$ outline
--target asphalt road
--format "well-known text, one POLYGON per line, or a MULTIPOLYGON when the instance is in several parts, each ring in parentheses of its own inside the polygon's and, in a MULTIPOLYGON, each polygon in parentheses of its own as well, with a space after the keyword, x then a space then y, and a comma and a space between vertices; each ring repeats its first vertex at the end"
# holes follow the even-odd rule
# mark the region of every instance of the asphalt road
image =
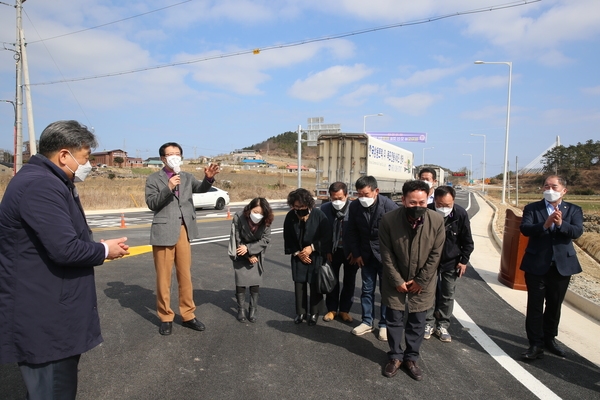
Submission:
MULTIPOLYGON (((599 368, 570 350, 565 360, 548 354, 532 363, 521 362, 520 354, 527 346, 523 316, 492 291, 471 267, 459 282, 456 295, 461 323, 470 318, 474 325, 462 325, 455 318, 450 328, 452 343, 443 343, 434 338, 424 342, 419 363, 424 373, 424 381, 416 382, 403 372, 390 379, 381 375, 387 356, 388 344, 377 340, 375 333, 356 338, 349 331, 360 322, 360 280, 358 276, 352 315, 356 319, 350 325, 337 320, 327 323, 320 319, 316 327, 294 324, 294 297, 288 256, 284 255, 281 228, 286 210, 279 207, 273 227, 272 244, 266 256, 264 284, 261 288, 258 322, 242 324, 236 321, 233 272, 226 252, 230 222, 222 216, 205 216, 210 210, 199 212, 198 221, 202 239, 192 245, 194 297, 197 307, 196 316, 208 326, 205 332, 198 332, 182 327, 176 317, 172 336, 158 335, 159 321, 155 313, 155 276, 151 252, 104 264, 96 269, 96 282, 104 343, 81 356, 78 399, 171 399, 194 398, 221 399, 292 399, 434 398, 451 399, 537 399, 529 388, 533 379, 549 391, 543 398, 596 399, 600 397, 599 368), (492 344, 481 344, 486 336, 492 344)), ((0 369, 0 399, 23 399, 26 393, 17 366, 4 364, 0 369)), ((128 224, 126 229, 103 227, 94 228, 96 239, 127 235, 132 245, 147 245, 148 227, 140 219, 140 225, 128 224)), ((460 191, 459 203, 468 206, 467 192, 460 191)), ((470 216, 478 211, 474 202, 469 210, 470 216)), ((172 298, 177 298, 175 285, 172 298)), ((177 313, 176 299, 172 305, 177 313)))

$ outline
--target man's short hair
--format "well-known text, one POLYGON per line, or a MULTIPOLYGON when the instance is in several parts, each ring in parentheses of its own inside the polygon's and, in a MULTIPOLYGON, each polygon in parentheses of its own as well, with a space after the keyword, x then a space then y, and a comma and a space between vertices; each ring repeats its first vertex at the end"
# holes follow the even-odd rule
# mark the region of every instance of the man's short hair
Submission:
POLYGON ((440 198, 445 196, 449 193, 454 200, 455 198, 456 193, 454 188, 450 186, 439 186, 435 189, 434 194, 434 198, 440 198))
POLYGON ((378 188, 376 178, 372 176, 360 176, 362 177, 358 178, 355 184, 356 190, 361 190, 368 186, 373 191, 378 188))
POLYGON ((429 168, 422 168, 419 172, 419 176, 418 174, 419 179, 422 179, 422 174, 425 173, 431 173, 432 175, 433 180, 437 180, 437 175, 435 169, 429 168))
POLYGON ((544 182, 544 186, 549 178, 555 178, 558 180, 559 184, 563 186, 565 188, 567 188, 567 180, 561 176, 553 174, 546 177, 545 176, 544 182))
POLYGON ((425 182, 421 180, 412 180, 404 183, 402 189, 402 194, 405 198, 409 193, 416 191, 422 191, 426 193, 428 195, 430 190, 429 185, 425 182))
POLYGON ((159 155, 162 157, 166 156, 165 155, 165 151, 167 147, 176 147, 179 149, 181 156, 183 156, 183 152, 182 148, 178 143, 174 142, 170 142, 163 144, 159 149, 159 155))
POLYGON ((39 144, 39 152, 46 157, 50 157, 61 149, 67 149, 70 151, 78 151, 84 148, 88 148, 92 149, 97 147, 98 145, 95 135, 87 129, 87 127, 74 120, 62 120, 51 123, 47 126, 40 135, 39 144))
POLYGON ((328 189, 329 194, 336 193, 342 189, 345 197, 348 193, 347 186, 344 182, 338 182, 340 181, 332 183, 329 187, 329 191, 328 189))

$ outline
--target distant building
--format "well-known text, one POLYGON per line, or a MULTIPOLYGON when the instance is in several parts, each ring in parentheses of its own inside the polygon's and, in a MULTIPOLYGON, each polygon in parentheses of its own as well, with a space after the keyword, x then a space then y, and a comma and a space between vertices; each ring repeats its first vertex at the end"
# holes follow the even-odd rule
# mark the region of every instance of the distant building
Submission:
POLYGON ((91 155, 94 159, 92 164, 97 166, 101 164, 111 167, 112 166, 120 166, 113 160, 117 157, 121 157, 124 160, 121 166, 126 166, 127 164, 128 157, 126 152, 117 148, 116 150, 92 153, 91 155))
POLYGON ((161 157, 150 157, 143 162, 143 166, 146 167, 155 168, 159 169, 164 167, 164 165, 160 158, 161 157))
POLYGON ((254 150, 241 150, 237 149, 239 150, 235 150, 230 154, 233 156, 233 160, 237 162, 241 162, 243 160, 262 160, 262 156, 259 154, 254 150))
MULTIPOLYGON (((296 165, 289 164, 285 166, 288 172, 297 172, 298 170, 298 166, 296 165)), ((300 168, 301 171, 309 171, 308 167, 302 166, 300 168)))

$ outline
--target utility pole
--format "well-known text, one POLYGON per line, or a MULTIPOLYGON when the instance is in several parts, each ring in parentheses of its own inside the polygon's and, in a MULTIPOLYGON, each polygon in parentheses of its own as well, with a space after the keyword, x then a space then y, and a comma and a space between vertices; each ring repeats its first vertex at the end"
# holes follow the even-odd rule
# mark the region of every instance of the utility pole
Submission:
POLYGON ((15 97, 16 101, 16 127, 14 161, 14 172, 15 174, 22 168, 22 149, 23 145, 22 130, 22 52, 21 32, 22 26, 22 0, 16 0, 16 51, 15 55, 16 65, 16 93, 15 97))
POLYGON ((26 45, 23 29, 20 30, 21 48, 21 54, 23 77, 23 81, 25 92, 25 97, 27 114, 30 154, 31 157, 37 153, 37 147, 36 143, 32 103, 27 56, 26 45))

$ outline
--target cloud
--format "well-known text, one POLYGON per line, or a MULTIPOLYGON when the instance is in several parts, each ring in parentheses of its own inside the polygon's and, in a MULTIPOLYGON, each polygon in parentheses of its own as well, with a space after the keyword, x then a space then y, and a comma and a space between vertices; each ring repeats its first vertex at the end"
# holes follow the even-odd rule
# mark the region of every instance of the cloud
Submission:
MULTIPOLYGON (((482 76, 478 76, 471 78, 460 78, 456 80, 457 90, 461 93, 469 93, 477 91, 488 88, 507 87, 508 83, 508 74, 504 75, 482 76)), ((515 80, 515 76, 513 74, 513 81, 515 80)))
POLYGON ((490 41, 493 45, 504 48, 509 53, 535 59, 545 65, 562 65, 571 62, 571 58, 562 53, 570 51, 562 47, 574 42, 593 39, 600 34, 600 15, 598 11, 598 4, 596 0, 554 0, 554 1, 538 3, 522 7, 517 7, 498 12, 479 14, 469 20, 465 33, 470 36, 490 41))
POLYGON ((592 95, 595 96, 600 95, 600 84, 599 86, 591 87, 581 88, 581 92, 588 95, 592 95))
POLYGON ((506 107, 498 106, 489 106, 478 110, 467 111, 460 114, 461 118, 472 120, 485 120, 495 118, 500 115, 506 116, 506 107))
POLYGON ((442 95, 435 95, 428 93, 416 93, 403 97, 388 97, 384 99, 385 103, 395 108, 399 111, 414 116, 422 115, 427 109, 437 101, 442 99, 442 95))
POLYGON ((391 82, 396 86, 421 86, 429 84, 437 81, 446 77, 457 73, 465 68, 465 65, 460 67, 448 68, 434 68, 421 71, 414 72, 409 78, 405 79, 396 79, 391 82))
POLYGON ((359 81, 373 72, 373 70, 368 68, 363 64, 356 64, 353 66, 344 66, 340 65, 331 67, 316 73, 303 80, 297 80, 288 91, 288 94, 293 97, 310 101, 320 101, 332 97, 344 86, 359 81))
POLYGON ((332 59, 344 58, 353 54, 354 45, 345 39, 326 42, 312 43, 298 47, 292 47, 262 51, 258 54, 246 54, 241 56, 218 58, 221 55, 231 54, 241 50, 233 48, 228 52, 214 51, 194 55, 188 54, 179 54, 176 59, 181 61, 213 57, 217 59, 190 64, 186 67, 192 72, 194 81, 236 93, 247 95, 258 95, 264 92, 258 87, 272 78, 266 71, 292 67, 312 60, 318 57, 324 57, 332 59))
POLYGON ((352 107, 359 106, 367 102, 370 96, 379 92, 380 90, 380 85, 374 84, 364 84, 366 85, 361 85, 358 89, 341 97, 341 104, 352 107))

